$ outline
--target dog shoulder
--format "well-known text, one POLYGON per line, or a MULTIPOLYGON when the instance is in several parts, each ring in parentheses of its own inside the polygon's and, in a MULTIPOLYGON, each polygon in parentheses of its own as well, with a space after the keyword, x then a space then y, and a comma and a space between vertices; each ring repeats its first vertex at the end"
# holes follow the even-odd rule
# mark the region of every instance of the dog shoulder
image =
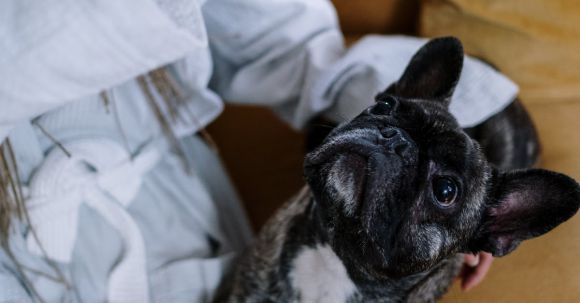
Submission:
POLYGON ((238 302, 237 298, 243 298, 243 302, 277 302, 282 301, 291 302, 294 295, 289 286, 288 273, 290 269, 287 260, 288 256, 301 248, 298 242, 291 239, 291 230, 295 228, 297 218, 305 214, 312 199, 310 192, 306 186, 298 194, 283 205, 266 223, 260 232, 251 248, 241 257, 236 267, 230 292, 229 302, 238 302))

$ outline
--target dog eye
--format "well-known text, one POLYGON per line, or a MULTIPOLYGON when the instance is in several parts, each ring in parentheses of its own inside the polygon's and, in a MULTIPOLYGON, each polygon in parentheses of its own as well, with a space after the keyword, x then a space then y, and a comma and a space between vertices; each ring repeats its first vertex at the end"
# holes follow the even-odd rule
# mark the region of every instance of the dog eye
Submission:
POLYGON ((433 193, 438 203, 444 206, 448 206, 452 204, 455 200, 457 196, 458 190, 457 183, 448 177, 435 177, 432 182, 432 187, 433 193))

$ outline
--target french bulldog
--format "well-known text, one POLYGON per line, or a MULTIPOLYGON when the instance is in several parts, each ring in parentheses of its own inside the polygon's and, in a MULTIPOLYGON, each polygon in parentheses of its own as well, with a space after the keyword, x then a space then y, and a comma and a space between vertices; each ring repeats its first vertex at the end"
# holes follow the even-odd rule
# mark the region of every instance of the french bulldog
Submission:
POLYGON ((416 53, 399 80, 377 95, 376 102, 352 120, 333 129, 320 145, 306 156, 304 170, 307 187, 278 211, 265 226, 254 244, 240 260, 219 301, 234 302, 434 302, 444 294, 462 267, 462 253, 485 251, 500 257, 512 252, 522 241, 542 235, 573 216, 580 206, 580 188, 577 182, 565 175, 545 170, 527 168, 536 160, 539 150, 535 132, 523 107, 517 102, 495 117, 472 129, 463 130, 447 109, 462 69, 463 50, 460 42, 453 37, 432 39, 416 53))

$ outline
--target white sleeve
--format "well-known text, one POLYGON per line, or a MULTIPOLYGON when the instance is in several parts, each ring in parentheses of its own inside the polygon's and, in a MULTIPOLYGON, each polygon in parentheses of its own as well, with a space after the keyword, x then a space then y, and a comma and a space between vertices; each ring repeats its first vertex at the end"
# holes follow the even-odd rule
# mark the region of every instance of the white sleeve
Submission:
MULTIPOLYGON (((346 55, 334 64, 333 69, 323 76, 318 88, 318 97, 332 99, 334 106, 326 113, 328 117, 338 122, 353 117, 374 102, 374 96, 379 92, 384 90, 392 83, 398 80, 412 57, 421 46, 426 43, 427 39, 413 37, 368 35, 350 48, 346 55)), ((470 127, 480 123, 502 110, 516 98, 518 91, 517 85, 505 76, 490 66, 467 55, 464 60, 463 69, 459 81, 452 98, 449 109, 462 127, 470 127)))
MULTIPOLYGON (((374 96, 398 78, 414 52, 424 43, 423 39, 405 37, 369 36, 345 51, 335 11, 330 2, 323 0, 209 0, 203 8, 208 30, 214 65, 214 73, 211 83, 212 88, 226 100, 233 102, 262 104, 270 106, 294 127, 301 128, 311 117, 325 110, 331 118, 339 122, 351 118, 373 102, 374 96)), ((507 78, 477 60, 467 59, 461 79, 451 104, 451 110, 458 118, 461 125, 469 126, 479 123, 507 106, 517 94, 517 86, 507 78)))
POLYGON ((332 66, 344 53, 344 46, 335 11, 331 3, 325 0, 209 0, 203 8, 214 65, 214 72, 210 86, 224 99, 232 102, 265 104, 273 107, 286 120, 296 127, 300 127, 315 114, 331 106, 330 100, 320 99, 313 99, 310 92, 322 74, 327 73, 332 66))

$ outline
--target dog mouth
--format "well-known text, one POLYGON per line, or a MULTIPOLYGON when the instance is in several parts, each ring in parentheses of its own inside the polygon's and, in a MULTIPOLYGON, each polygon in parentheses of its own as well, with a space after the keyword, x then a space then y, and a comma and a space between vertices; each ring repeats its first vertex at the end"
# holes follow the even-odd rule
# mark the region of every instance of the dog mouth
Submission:
POLYGON ((358 128, 333 135, 327 139, 324 144, 306 156, 305 165, 306 168, 323 164, 330 161, 339 154, 356 154, 368 158, 374 155, 381 154, 395 154, 405 161, 411 160, 415 156, 416 148, 415 142, 411 138, 405 131, 399 128, 391 126, 386 127, 358 128))
POLYGON ((382 151, 379 144, 380 133, 375 129, 358 129, 336 135, 317 149, 306 156, 305 167, 307 168, 317 166, 331 161, 335 158, 340 155, 352 154, 367 158, 373 153, 377 153, 382 151))

